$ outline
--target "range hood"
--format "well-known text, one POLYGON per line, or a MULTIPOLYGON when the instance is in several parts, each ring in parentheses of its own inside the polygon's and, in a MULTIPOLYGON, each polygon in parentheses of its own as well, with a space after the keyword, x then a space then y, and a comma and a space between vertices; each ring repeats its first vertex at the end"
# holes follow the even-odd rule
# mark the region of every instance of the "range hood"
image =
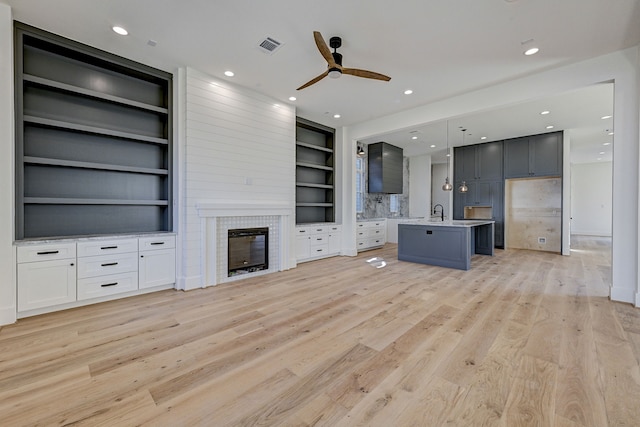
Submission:
POLYGON ((379 142, 368 145, 368 193, 375 193, 400 194, 403 192, 403 149, 384 142, 379 142))

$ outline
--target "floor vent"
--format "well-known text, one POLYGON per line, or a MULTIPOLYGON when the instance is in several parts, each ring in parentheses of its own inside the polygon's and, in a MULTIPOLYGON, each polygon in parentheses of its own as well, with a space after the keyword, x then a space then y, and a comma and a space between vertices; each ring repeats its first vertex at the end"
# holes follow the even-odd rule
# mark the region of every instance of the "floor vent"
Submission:
POLYGON ((264 39, 259 42, 258 47, 261 51, 270 55, 276 52, 282 45, 282 43, 270 37, 265 37, 264 39))

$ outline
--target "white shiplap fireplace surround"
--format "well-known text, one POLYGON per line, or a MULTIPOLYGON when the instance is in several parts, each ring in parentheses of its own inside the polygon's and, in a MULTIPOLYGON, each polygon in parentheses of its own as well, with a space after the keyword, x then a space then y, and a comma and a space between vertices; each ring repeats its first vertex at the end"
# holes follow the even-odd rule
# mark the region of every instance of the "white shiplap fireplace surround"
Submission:
POLYGON ((215 200, 217 201, 201 201, 196 204, 196 209, 201 221, 201 263, 203 283, 202 287, 209 286, 288 269, 289 265, 289 250, 291 233, 290 226, 293 214, 293 208, 289 202, 259 200, 247 201, 215 200), (269 227, 269 268, 261 271, 229 277, 227 271, 227 244, 228 230, 239 228, 253 228, 256 227, 269 227))

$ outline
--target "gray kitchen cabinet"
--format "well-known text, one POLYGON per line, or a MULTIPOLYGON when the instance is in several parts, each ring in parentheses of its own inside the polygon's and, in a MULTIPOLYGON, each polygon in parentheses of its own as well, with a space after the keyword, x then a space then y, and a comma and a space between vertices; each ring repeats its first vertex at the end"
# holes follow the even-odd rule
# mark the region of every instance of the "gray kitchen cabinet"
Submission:
POLYGON ((172 75, 20 23, 15 23, 16 59, 15 63, 16 85, 16 207, 15 211, 16 239, 169 231, 172 227, 171 91, 172 75))
POLYGON ((456 181, 466 181, 467 183, 474 180, 486 180, 488 181, 502 179, 503 175, 503 141, 496 141, 487 143, 458 147, 454 148, 454 173, 456 181))
POLYGON ((328 222, 333 222, 335 217, 334 194, 334 140, 335 130, 331 128, 297 117, 296 126, 296 224, 302 224, 328 222))
POLYGON ((546 176, 562 176, 562 132, 555 132, 553 133, 543 134, 507 140, 504 146, 504 170, 506 179, 513 178, 541 177, 546 176))
POLYGON ((495 232, 494 242, 496 247, 504 247, 504 180, 494 180, 492 181, 475 181, 467 182, 468 191, 462 194, 458 189, 462 182, 456 182, 454 189, 454 220, 461 220, 465 219, 465 209, 469 207, 479 207, 486 206, 492 208, 492 217, 487 219, 491 219, 495 221, 494 234, 495 232))

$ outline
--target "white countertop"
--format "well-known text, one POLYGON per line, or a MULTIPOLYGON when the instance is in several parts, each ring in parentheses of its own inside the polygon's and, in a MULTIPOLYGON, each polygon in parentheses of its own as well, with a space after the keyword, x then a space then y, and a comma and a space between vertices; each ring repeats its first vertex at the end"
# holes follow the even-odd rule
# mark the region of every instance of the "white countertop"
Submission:
POLYGON ((454 227, 472 227, 490 224, 496 222, 492 220, 448 220, 446 221, 422 221, 414 222, 401 225, 410 225, 431 226, 454 227))

